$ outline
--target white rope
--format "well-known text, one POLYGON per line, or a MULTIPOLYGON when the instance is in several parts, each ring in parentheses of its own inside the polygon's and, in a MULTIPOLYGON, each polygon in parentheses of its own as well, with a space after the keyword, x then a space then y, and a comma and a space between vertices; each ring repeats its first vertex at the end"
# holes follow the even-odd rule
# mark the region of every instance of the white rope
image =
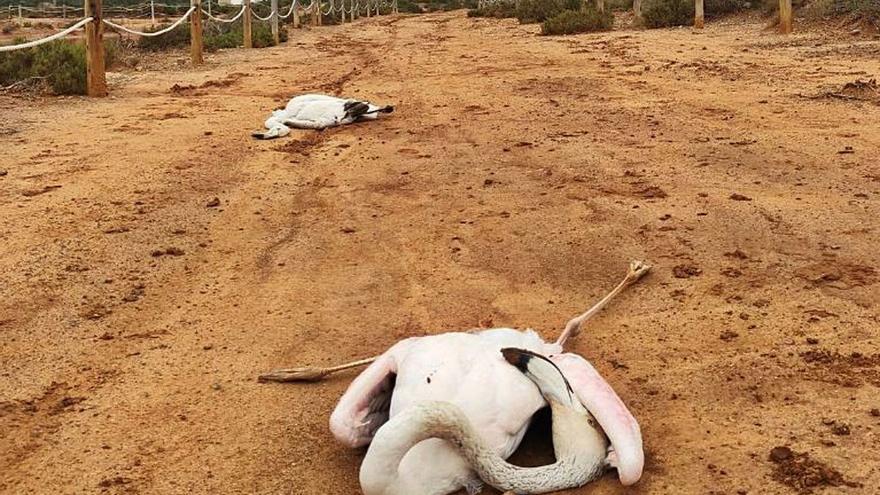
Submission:
POLYGON ((299 0, 293 0, 291 4, 290 8, 288 11, 285 15, 278 15, 280 19, 285 19, 289 17, 292 13, 298 1, 299 0))
POLYGON ((183 16, 174 23, 168 27, 159 31, 153 32, 144 32, 136 31, 112 22, 106 19, 101 19, 104 23, 114 28, 136 35, 148 37, 153 37, 168 33, 187 20, 190 15, 195 11, 196 7, 192 6, 183 16))
POLYGON ((16 45, 6 45, 0 46, 0 52, 12 51, 29 48, 41 45, 55 40, 64 37, 72 32, 81 28, 95 19, 92 17, 88 17, 81 20, 80 21, 64 30, 42 39, 32 41, 16 45))
POLYGON ((255 10, 252 10, 253 17, 259 20, 264 21, 268 21, 273 17, 274 13, 275 12, 270 13, 267 17, 263 18, 258 15, 255 10))
MULTIPOLYGON (((322 15, 329 15, 333 10, 334 9, 333 0, 331 0, 330 5, 330 7, 325 13, 322 8, 321 11, 322 15)), ((320 9, 320 4, 319 7, 320 9)))
POLYGON ((240 18, 243 14, 245 10, 245 6, 243 5, 241 10, 234 17, 227 19, 215 17, 208 12, 202 8, 202 12, 208 16, 212 20, 223 23, 230 23, 234 22, 240 18))

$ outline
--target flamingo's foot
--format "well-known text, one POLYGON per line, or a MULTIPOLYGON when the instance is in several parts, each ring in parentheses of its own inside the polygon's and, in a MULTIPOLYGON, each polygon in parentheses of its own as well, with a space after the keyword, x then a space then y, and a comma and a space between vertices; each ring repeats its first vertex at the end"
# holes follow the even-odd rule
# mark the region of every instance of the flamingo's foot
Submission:
POLYGON ((629 269, 628 273, 626 277, 628 285, 637 281, 649 272, 651 268, 651 265, 643 261, 639 260, 635 260, 630 262, 629 269))

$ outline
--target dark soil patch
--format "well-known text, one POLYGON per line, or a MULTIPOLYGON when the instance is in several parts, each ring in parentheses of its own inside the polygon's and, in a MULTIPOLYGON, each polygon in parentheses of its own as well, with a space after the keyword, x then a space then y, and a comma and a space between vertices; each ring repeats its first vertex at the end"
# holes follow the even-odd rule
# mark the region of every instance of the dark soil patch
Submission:
POLYGON ((841 472, 819 461, 813 459, 806 453, 797 453, 787 447, 779 446, 770 450, 769 460, 775 464, 771 477, 776 481, 791 488, 800 494, 805 495, 814 493, 814 489, 825 487, 839 487, 843 486, 855 488, 860 488, 861 484, 846 480, 841 472))

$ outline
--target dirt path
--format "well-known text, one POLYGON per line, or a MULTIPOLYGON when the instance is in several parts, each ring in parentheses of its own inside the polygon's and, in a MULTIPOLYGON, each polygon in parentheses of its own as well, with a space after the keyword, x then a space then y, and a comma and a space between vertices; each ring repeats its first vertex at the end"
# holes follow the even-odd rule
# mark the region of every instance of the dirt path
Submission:
MULTIPOLYGON (((468 19, 460 13, 364 20, 356 24, 294 33, 288 47, 214 54, 204 70, 180 69, 114 74, 111 99, 0 100, 0 171, 0 346, 0 491, 8 493, 236 493, 355 494, 361 455, 333 444, 326 418, 351 376, 312 386, 259 385, 256 374, 283 365, 338 362, 379 353, 401 337, 485 326, 535 327, 548 337, 615 283, 629 259, 644 258, 657 265, 654 274, 594 321, 574 344, 607 377, 641 421, 649 459, 642 484, 626 493, 797 493, 811 484, 863 485, 825 490, 867 494, 880 484, 880 411, 880 329, 877 237, 880 233, 880 105, 819 95, 859 78, 878 77, 878 41, 830 41, 803 34, 788 38, 762 33, 759 24, 713 24, 701 35, 687 29, 546 38, 511 22, 468 19), (397 104, 398 112, 378 122, 268 142, 248 138, 270 110, 293 94, 317 89, 397 104)), ((611 474, 577 494, 623 493, 611 474)))

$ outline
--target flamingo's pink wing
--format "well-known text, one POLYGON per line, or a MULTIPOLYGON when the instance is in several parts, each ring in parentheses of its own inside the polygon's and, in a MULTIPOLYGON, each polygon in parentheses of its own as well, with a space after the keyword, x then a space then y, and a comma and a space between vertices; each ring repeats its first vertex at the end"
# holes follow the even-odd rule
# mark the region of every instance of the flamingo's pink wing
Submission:
POLYGON ((598 421, 608 437, 615 451, 612 460, 616 457, 615 467, 617 468, 620 481, 625 485, 632 485, 640 479, 644 464, 644 457, 641 433, 638 423, 612 388, 586 359, 576 354, 566 353, 551 357, 552 361, 559 367, 582 403, 598 421))
POLYGON ((336 439, 347 446, 354 448, 368 445, 379 428, 388 420, 391 397, 394 388, 399 356, 408 343, 405 339, 393 346, 356 377, 338 403, 330 417, 330 429, 336 439))

